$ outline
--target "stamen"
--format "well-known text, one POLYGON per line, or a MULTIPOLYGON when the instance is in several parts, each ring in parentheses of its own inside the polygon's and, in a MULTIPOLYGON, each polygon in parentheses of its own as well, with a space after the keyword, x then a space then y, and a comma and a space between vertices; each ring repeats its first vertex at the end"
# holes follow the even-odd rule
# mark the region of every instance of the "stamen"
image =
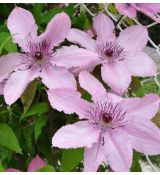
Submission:
POLYGON ((41 61, 43 59, 43 55, 42 52, 36 52, 34 57, 35 57, 36 60, 41 61))
POLYGON ((121 104, 114 104, 111 102, 100 102, 95 104, 91 106, 88 112, 89 117, 93 119, 92 124, 95 124, 93 125, 102 129, 102 130, 106 130, 106 128, 114 129, 117 128, 123 127, 127 124, 125 119, 126 111, 119 105, 121 104))
POLYGON ((106 122, 106 124, 111 122, 112 120, 112 116, 110 114, 104 113, 102 114, 102 118, 104 122, 105 124, 106 122))
POLYGON ((103 43, 96 45, 96 50, 101 56, 102 60, 107 60, 108 63, 112 63, 116 61, 120 61, 124 60, 126 55, 124 50, 118 43, 112 42, 111 41, 109 42, 103 43))
POLYGON ((51 51, 50 53, 49 46, 50 48, 50 43, 47 43, 47 41, 44 41, 40 43, 36 43, 29 41, 26 46, 28 51, 29 52, 24 51, 22 55, 23 59, 24 62, 28 62, 27 64, 31 65, 33 64, 37 64, 41 66, 44 64, 49 63, 50 57, 51 59, 53 52, 51 51))

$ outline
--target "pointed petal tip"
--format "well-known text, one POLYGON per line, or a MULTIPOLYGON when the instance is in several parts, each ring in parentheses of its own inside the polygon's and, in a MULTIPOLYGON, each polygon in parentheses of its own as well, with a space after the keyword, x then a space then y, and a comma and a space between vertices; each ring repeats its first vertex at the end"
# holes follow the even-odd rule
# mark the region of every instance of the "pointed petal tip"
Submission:
POLYGON ((37 154, 31 161, 28 167, 28 170, 26 171, 30 172, 34 172, 42 168, 46 165, 46 162, 37 154))
POLYGON ((65 126, 64 126, 58 130, 55 134, 52 139, 52 146, 68 149, 69 148, 78 148, 85 147, 89 148, 92 147, 92 144, 98 141, 97 140, 99 135, 99 131, 95 130, 88 122, 84 121, 80 121, 73 124, 69 124, 65 126))

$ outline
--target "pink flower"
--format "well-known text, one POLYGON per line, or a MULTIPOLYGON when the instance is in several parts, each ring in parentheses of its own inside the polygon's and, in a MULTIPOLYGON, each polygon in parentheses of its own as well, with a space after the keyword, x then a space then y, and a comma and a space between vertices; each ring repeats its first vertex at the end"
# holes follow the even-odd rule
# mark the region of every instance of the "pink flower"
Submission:
POLYGON ((76 113, 82 120, 73 124, 66 125, 57 131, 52 140, 52 145, 61 148, 74 148, 83 147, 85 148, 84 159, 84 171, 96 171, 101 163, 104 162, 108 163, 114 171, 129 171, 132 161, 133 149, 148 155, 160 154, 160 130, 155 126, 151 120, 158 110, 160 101, 160 99, 157 95, 149 94, 142 98, 126 98, 126 99, 110 93, 106 93, 105 89, 100 82, 86 71, 82 71, 79 76, 79 80, 81 87, 88 91, 92 96, 93 103, 81 99, 79 93, 71 89, 63 88, 48 90, 48 94, 51 105, 59 111, 63 111, 67 114, 76 113))
POLYGON ((0 82, 2 82, 4 77, 10 75, 4 87, 4 96, 6 103, 10 105, 16 101, 21 95, 25 89, 29 82, 33 80, 38 77, 42 77, 42 82, 49 88, 56 88, 61 87, 76 88, 76 82, 73 75, 65 68, 54 65, 51 62, 56 54, 55 50, 53 48, 63 42, 70 30, 71 23, 69 17, 64 13, 57 14, 49 23, 47 27, 45 32, 39 36, 37 36, 37 28, 38 28, 32 15, 29 11, 18 7, 15 7, 8 18, 7 25, 13 37, 13 41, 19 45, 22 49, 22 53, 10 53, 0 58, 0 82))
MULTIPOLYGON (((46 167, 46 162, 43 160, 37 155, 36 155, 29 164, 27 171, 30 172, 34 172, 44 167, 45 165, 46 167)), ((4 171, 8 172, 20 172, 20 170, 12 168, 9 168, 4 171)))
MULTIPOLYGON (((86 33, 77 29, 72 28, 67 38, 70 41, 80 45, 86 49, 86 54, 93 53, 99 58, 91 63, 91 61, 86 65, 86 59, 83 58, 84 54, 81 54, 81 50, 79 48, 79 55, 76 48, 76 53, 74 53, 74 48, 77 46, 72 46, 69 48, 65 48, 59 52, 58 51, 56 57, 55 55, 56 64, 60 66, 73 67, 78 67, 79 65, 79 70, 87 70, 92 71, 95 66, 99 64, 102 64, 101 72, 102 78, 111 88, 111 89, 120 94, 123 94, 127 89, 131 81, 131 76, 139 76, 143 77, 152 76, 156 75, 157 71, 156 65, 153 61, 147 54, 142 51, 146 45, 148 41, 148 33, 146 27, 137 25, 129 27, 125 29, 120 33, 117 39, 114 32, 115 27, 113 21, 105 15, 101 13, 95 17, 93 24, 93 28, 97 35, 96 41, 94 40, 86 33), (63 58, 60 57, 63 53, 63 58)), ((90 56, 88 56, 88 60, 90 60, 90 56)))
POLYGON ((160 11, 160 3, 127 3, 129 4, 123 3, 119 3, 115 4, 115 5, 120 14, 127 16, 131 18, 135 18, 137 14, 137 11, 139 11, 145 14, 155 21, 159 23, 160 23, 160 19, 157 15, 156 17, 156 13, 159 13, 160 11))

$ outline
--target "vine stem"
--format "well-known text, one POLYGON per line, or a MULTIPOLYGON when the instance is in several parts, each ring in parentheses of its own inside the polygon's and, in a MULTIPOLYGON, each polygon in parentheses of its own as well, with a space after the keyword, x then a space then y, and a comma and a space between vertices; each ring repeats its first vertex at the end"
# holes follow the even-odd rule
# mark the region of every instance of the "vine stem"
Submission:
POLYGON ((152 168, 153 169, 157 172, 159 172, 159 171, 153 164, 149 158, 148 155, 145 155, 146 158, 148 162, 152 168))
POLYGON ((120 25, 123 20, 125 17, 126 16, 121 15, 116 23, 115 28, 119 27, 117 26, 120 25))
POLYGON ((95 16, 88 8, 83 2, 82 5, 87 12, 93 17, 95 17, 95 16))

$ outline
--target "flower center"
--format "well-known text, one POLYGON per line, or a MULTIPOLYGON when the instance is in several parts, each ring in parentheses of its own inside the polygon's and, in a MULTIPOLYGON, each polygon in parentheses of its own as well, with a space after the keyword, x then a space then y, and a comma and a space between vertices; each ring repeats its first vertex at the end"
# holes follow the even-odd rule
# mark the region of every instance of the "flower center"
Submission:
POLYGON ((112 121, 112 116, 110 114, 104 113, 102 115, 102 119, 105 125, 106 124, 113 122, 112 121))
POLYGON ((126 111, 122 108, 120 104, 113 104, 112 102, 108 102, 100 103, 102 102, 98 103, 97 103, 90 107, 89 114, 90 119, 91 117, 91 123, 95 126, 99 128, 103 131, 106 131, 106 129, 113 129, 125 126, 126 125, 126 121, 125 116, 127 111, 126 111))
POLYGON ((30 65, 35 64, 37 64, 41 66, 44 64, 48 63, 52 55, 52 52, 49 52, 49 50, 50 44, 45 41, 44 41, 40 43, 28 42, 26 46, 27 46, 27 48, 28 52, 23 52, 24 63, 25 62, 26 62, 30 65))
POLYGON ((114 51, 109 49, 105 51, 105 55, 108 57, 113 57, 114 51))
POLYGON ((124 49, 118 44, 114 42, 110 41, 110 42, 103 43, 96 45, 96 50, 99 54, 102 60, 106 61, 105 62, 107 61, 108 63, 112 63, 116 61, 120 61, 124 60, 126 55, 124 49))
POLYGON ((34 57, 37 61, 41 61, 43 58, 43 53, 39 52, 36 52, 34 57))

